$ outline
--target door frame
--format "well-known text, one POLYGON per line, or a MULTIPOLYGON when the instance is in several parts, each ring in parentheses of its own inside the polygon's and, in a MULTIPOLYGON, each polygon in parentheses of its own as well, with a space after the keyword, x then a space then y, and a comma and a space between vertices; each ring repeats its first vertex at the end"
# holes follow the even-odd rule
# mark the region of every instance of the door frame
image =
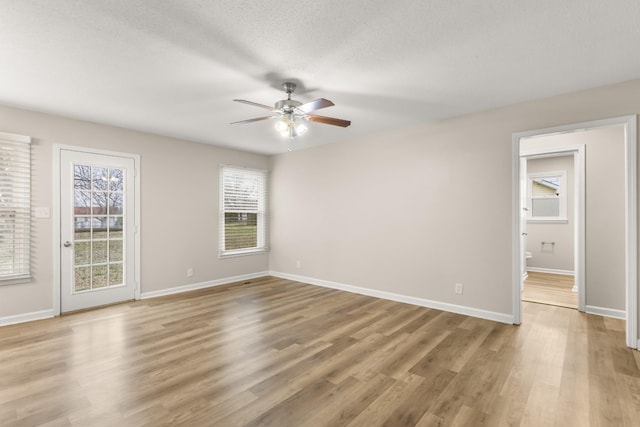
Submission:
POLYGON ((537 136, 566 133, 619 125, 624 126, 625 212, 625 255, 626 345, 631 348, 637 349, 639 345, 638 334, 638 315, 637 311, 638 303, 638 265, 637 256, 638 252, 637 181, 637 115, 625 116, 520 132, 512 133, 512 301, 513 323, 520 324, 522 320, 522 311, 520 294, 522 263, 520 254, 521 250, 520 211, 520 139, 537 136))
POLYGON ((53 208, 52 216, 53 222, 53 299, 54 315, 59 316, 61 312, 61 250, 62 246, 61 225, 61 172, 60 163, 62 151, 74 151, 89 154, 123 157, 133 160, 134 164, 134 266, 134 297, 136 301, 140 299, 140 223, 140 156, 136 154, 119 152, 76 146, 53 144, 53 198, 52 202, 53 208))
MULTIPOLYGON (((574 193, 574 207, 572 219, 574 236, 573 241, 574 263, 574 285, 578 293, 578 310, 582 312, 586 311, 586 290, 585 286, 586 268, 586 251, 585 247, 586 243, 586 205, 585 200, 586 196, 585 179, 586 181, 585 148, 585 143, 551 148, 535 148, 526 150, 520 149, 520 157, 528 160, 546 158, 571 156, 573 161, 574 169, 573 177, 574 183, 573 189, 574 193)), ((523 254, 526 248, 520 247, 523 254)), ((520 139, 529 139, 520 137, 520 139)))

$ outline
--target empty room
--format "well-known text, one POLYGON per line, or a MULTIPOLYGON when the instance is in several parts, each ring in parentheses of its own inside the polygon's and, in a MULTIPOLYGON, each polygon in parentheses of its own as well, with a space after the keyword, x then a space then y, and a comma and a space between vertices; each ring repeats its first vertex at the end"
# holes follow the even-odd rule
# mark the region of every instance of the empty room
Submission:
POLYGON ((0 426, 553 426, 634 426, 640 424, 640 368, 638 303, 638 115, 640 111, 640 3, 630 0, 549 2, 489 1, 317 2, 0 0, 0 426))

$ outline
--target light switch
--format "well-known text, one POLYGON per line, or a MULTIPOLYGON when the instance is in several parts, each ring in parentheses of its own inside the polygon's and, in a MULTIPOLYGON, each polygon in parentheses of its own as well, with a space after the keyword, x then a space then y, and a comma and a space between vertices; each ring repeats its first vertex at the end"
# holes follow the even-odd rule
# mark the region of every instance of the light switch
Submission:
POLYGON ((50 218, 50 208, 48 207, 36 207, 35 210, 35 217, 38 218, 50 218))

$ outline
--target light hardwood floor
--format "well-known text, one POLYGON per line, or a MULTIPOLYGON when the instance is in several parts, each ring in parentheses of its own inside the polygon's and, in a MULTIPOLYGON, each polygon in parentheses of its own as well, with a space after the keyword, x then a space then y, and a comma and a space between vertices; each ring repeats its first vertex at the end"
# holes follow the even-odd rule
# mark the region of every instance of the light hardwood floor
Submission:
POLYGON ((570 275, 564 275, 536 272, 529 272, 527 278, 524 282, 522 300, 524 301, 555 305, 564 307, 578 309, 578 294, 572 290, 574 283, 574 276, 570 275))
POLYGON ((624 347, 624 322, 553 306, 523 303, 523 325, 515 326, 268 277, 237 284, 113 306, 54 319, 0 328, 0 426, 150 426, 173 425, 198 426, 449 426, 558 425, 565 426, 637 426, 640 419, 640 374, 638 353, 624 347))

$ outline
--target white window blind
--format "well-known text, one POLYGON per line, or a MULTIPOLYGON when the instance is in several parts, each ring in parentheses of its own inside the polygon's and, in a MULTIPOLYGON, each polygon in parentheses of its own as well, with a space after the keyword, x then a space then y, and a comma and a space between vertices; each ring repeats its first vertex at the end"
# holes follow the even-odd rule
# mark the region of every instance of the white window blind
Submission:
POLYGON ((31 137, 4 133, 0 132, 0 284, 10 284, 30 278, 30 250, 31 246, 30 225, 30 183, 31 171, 30 148, 31 137))
POLYGON ((221 208, 219 228, 220 246, 220 257, 248 254, 268 250, 267 211, 268 172, 264 171, 223 165, 220 170, 220 204, 221 208))

